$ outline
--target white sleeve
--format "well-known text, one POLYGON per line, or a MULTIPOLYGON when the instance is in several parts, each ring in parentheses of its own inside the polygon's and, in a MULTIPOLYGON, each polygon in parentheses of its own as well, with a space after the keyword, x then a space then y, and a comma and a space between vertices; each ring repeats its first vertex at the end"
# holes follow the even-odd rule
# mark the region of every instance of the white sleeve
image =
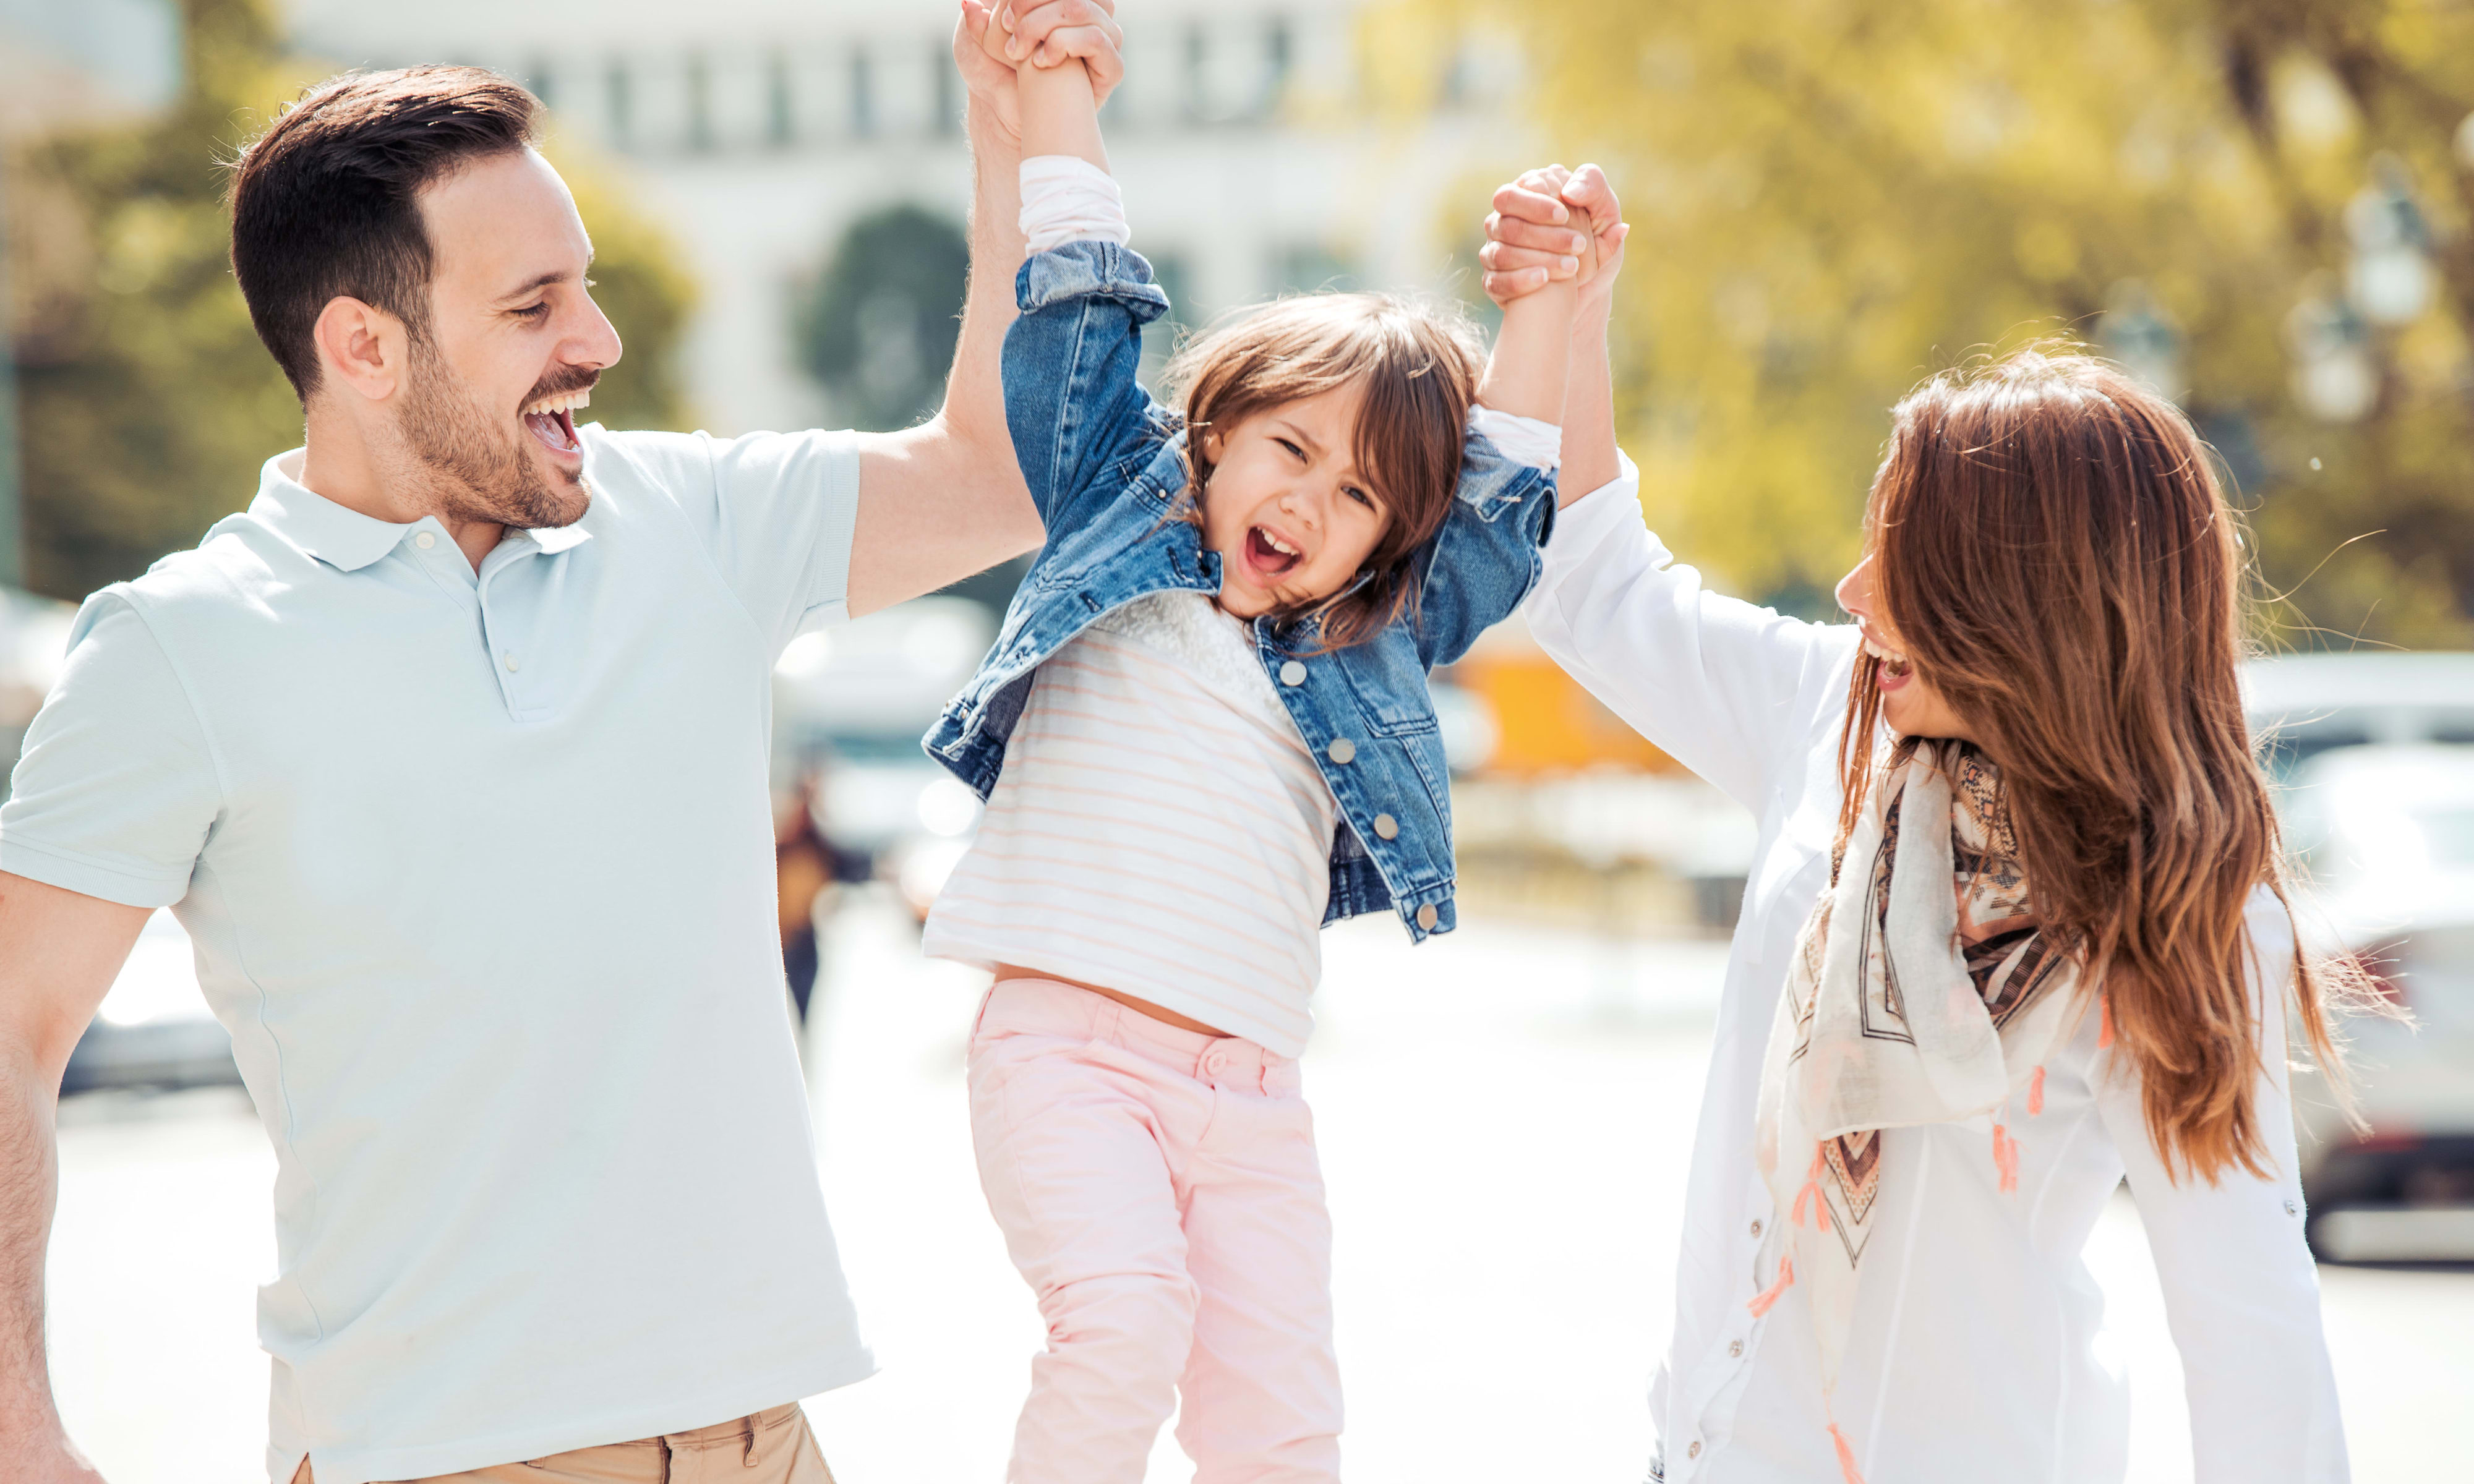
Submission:
POLYGON ((1467 421, 1467 431, 1487 437, 1507 457, 1526 466, 1552 470, 1559 466, 1562 435, 1558 424, 1484 406, 1472 405, 1467 421))
POLYGON ((78 616, 61 676, 30 728, 0 821, 0 870, 101 899, 140 907, 167 907, 184 898, 200 852, 221 810, 222 788, 209 743, 184 684, 144 618, 117 589, 107 588, 89 599, 78 616))
POLYGON ((678 506, 709 551, 722 578, 768 638, 776 655, 802 630, 845 619, 861 475, 858 435, 847 431, 755 432, 735 439, 651 432, 608 433, 594 428, 592 442, 627 459, 661 494, 678 506))
POLYGON ((2263 892, 2245 918, 2254 960, 2253 986, 2261 1067, 2252 1109, 2269 1173, 2265 1179, 2235 1166, 2212 1185, 2186 1172, 2176 1184, 2148 1135, 2138 1079, 2125 1075, 2098 1078, 2098 1109, 2123 1161, 2158 1273, 2171 1333, 2183 1361, 2197 1484, 2249 1484, 2268 1478, 2305 1484, 2341 1484, 2349 1474, 2338 1397, 2323 1332, 2316 1267, 2307 1247, 2287 1065, 2286 1003, 2292 972, 2292 926, 2280 907, 2263 892))
POLYGON ((1543 551, 1541 578, 1524 610, 1532 634, 1564 669, 1655 746, 1759 814, 1779 767, 1803 767, 1818 725, 1840 714, 1857 637, 1852 625, 1818 625, 1708 592, 1694 568, 1679 565, 1645 527, 1638 502, 1639 474, 1627 456, 1616 480, 1561 509, 1543 551))
POLYGON ((1022 205, 1020 223, 1031 252, 1045 251, 1075 240, 1099 240, 1126 247, 1131 240, 1120 188, 1108 174, 1077 156, 1042 156, 1024 158, 1019 168, 1022 205))

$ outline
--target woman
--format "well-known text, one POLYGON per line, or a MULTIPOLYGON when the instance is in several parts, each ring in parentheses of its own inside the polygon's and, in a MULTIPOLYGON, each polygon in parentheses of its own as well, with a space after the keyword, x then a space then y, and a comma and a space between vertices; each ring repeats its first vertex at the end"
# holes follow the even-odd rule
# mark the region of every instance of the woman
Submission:
MULTIPOLYGON (((1760 833, 1729 970, 1692 1164, 1672 1344, 1652 1397, 1664 1443, 1653 1478, 1729 1484, 1872 1479, 1883 1484, 2119 1480, 2126 1464, 2126 1388, 2094 1352, 2102 1301, 2081 1255, 2110 1193, 2126 1175, 2146 1226, 2185 1370, 2198 1480, 2341 1480, 2347 1468, 2296 1173, 2286 1065, 2289 1006, 2327 1065, 2333 973, 2300 960, 2282 897, 2276 831, 2237 696, 2242 567, 2235 525, 2195 435, 2175 408, 2093 358, 2034 350, 1936 378, 1901 403, 1868 506, 1866 555, 1837 589, 1854 625, 1808 625, 1710 593, 1641 527, 1637 470, 1613 448, 1599 293, 1599 332, 1576 344, 1562 510, 1527 617, 1547 652, 1632 726, 1756 813, 1760 833)), ((1498 199, 1489 292, 1514 298, 1565 251, 1554 192, 1612 224, 1614 203, 1592 177, 1537 176, 1498 199)))

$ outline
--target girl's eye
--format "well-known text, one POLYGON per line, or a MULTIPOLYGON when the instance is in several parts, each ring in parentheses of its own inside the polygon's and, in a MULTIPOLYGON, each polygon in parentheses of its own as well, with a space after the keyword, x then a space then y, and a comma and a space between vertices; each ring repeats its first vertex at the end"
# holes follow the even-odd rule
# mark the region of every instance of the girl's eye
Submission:
POLYGON ((1377 503, 1368 491, 1353 486, 1344 487, 1344 492, 1360 504, 1371 510, 1377 508, 1377 503))
POLYGON ((1286 438, 1274 435, 1274 440, 1282 448, 1302 463, 1307 462, 1300 446, 1286 438))

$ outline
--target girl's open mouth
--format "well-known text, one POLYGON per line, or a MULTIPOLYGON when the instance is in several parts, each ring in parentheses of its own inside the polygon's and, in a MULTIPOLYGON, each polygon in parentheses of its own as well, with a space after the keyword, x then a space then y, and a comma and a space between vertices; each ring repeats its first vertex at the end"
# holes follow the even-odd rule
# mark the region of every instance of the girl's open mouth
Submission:
POLYGON ((1245 549, 1249 563, 1260 577, 1268 581, 1284 576, 1302 561, 1302 553, 1288 545, 1259 525, 1249 529, 1245 549))
POLYGON ((589 404, 589 390, 579 390, 541 398, 522 409, 522 420, 534 437, 547 448, 556 453, 573 455, 581 452, 572 419, 573 411, 589 404))

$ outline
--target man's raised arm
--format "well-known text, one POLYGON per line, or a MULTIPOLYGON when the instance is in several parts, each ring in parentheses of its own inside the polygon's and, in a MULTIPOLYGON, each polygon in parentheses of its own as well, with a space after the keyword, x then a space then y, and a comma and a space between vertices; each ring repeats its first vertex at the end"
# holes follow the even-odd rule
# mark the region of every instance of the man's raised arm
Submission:
MULTIPOLYGON (((966 126, 976 182, 969 227, 971 268, 965 308, 942 410, 925 423, 901 433, 862 435, 860 496, 849 580, 849 610, 856 616, 940 587, 1038 546, 1045 535, 1016 465, 1006 419, 999 367, 1004 337, 1015 315, 1014 277, 1026 251, 1019 226, 1021 148, 1014 70, 986 56, 981 38, 992 16, 980 0, 964 0, 954 50, 970 90, 966 126)), ((1123 76, 1112 0, 1018 0, 1014 33, 1028 44, 1082 59, 1102 97, 1123 76)))
POLYGON ((47 1369, 44 1331, 44 1267, 57 1190, 56 1125, 59 1089, 69 1054, 104 997, 150 914, 148 910, 98 898, 0 872, 0 1475, 17 1484, 103 1484, 65 1434, 54 1403, 47 1369))

